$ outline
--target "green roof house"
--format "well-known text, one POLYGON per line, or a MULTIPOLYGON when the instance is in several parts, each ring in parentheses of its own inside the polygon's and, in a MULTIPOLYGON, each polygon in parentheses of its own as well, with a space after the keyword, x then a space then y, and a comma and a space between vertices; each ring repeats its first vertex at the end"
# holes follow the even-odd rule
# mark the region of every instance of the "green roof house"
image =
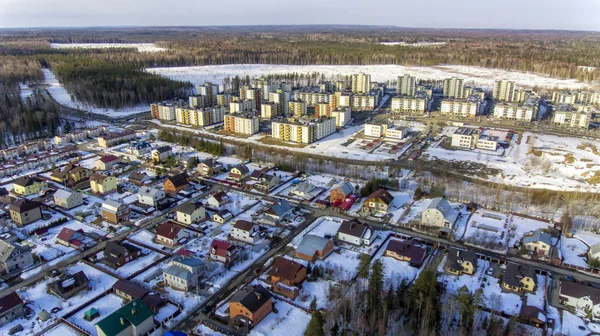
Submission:
POLYGON ((100 316, 99 311, 99 310, 93 307, 84 312, 84 319, 87 321, 91 321, 100 316))
POLYGON ((135 299, 103 319, 96 324, 96 328, 98 336, 139 336, 144 335, 153 329, 154 326, 153 313, 149 307, 139 299, 135 299))

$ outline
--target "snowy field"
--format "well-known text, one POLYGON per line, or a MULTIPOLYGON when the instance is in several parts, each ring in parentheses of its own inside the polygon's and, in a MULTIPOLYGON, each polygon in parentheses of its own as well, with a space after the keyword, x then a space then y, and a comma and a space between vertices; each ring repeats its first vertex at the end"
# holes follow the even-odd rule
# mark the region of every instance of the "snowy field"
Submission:
POLYGON ((62 323, 44 333, 44 336, 78 336, 81 334, 75 330, 71 327, 63 323, 62 323))
POLYGON ((576 266, 585 267, 589 267, 585 259, 585 254, 588 252, 589 248, 584 242, 576 238, 569 238, 562 236, 560 242, 560 250, 562 254, 564 263, 576 266))
POLYGON ((473 214, 467 224, 466 232, 463 239, 467 243, 476 246, 497 251, 506 252, 508 247, 507 244, 508 237, 507 236, 508 223, 509 219, 507 215, 497 212, 485 210, 479 210, 473 214))
POLYGON ((417 47, 438 46, 447 44, 447 42, 419 42, 409 43, 401 41, 402 42, 380 42, 381 45, 392 46, 398 46, 417 47))
POLYGON ((330 254, 325 260, 317 260, 314 264, 325 267, 333 271, 334 277, 336 281, 347 281, 353 278, 357 271, 360 261, 359 259, 360 255, 359 253, 344 249, 340 249, 330 254))
POLYGON ((426 153, 431 158, 436 158, 447 161, 464 162, 473 162, 483 164, 489 168, 500 169, 500 173, 494 176, 488 176, 487 180, 494 182, 537 189, 541 188, 566 191, 577 190, 596 192, 600 190, 598 178, 594 178, 596 174, 600 175, 600 152, 595 141, 579 138, 525 132, 519 144, 513 143, 502 156, 481 154, 480 152, 460 150, 448 150, 438 147, 428 149, 426 153))
POLYGON ((123 303, 123 299, 115 294, 111 293, 101 298, 81 309, 75 314, 68 318, 69 322, 73 323, 93 336, 97 336, 95 325, 103 319, 121 307, 123 303), (88 322, 84 318, 84 312, 91 308, 99 309, 100 317, 88 322))
POLYGON ((132 107, 117 109, 111 109, 95 107, 88 104, 85 104, 74 99, 58 80, 54 74, 50 69, 42 69, 44 74, 44 83, 48 85, 47 90, 50 95, 61 105, 71 108, 112 117, 122 117, 142 112, 146 112, 150 110, 150 106, 145 104, 132 107))
POLYGON ((156 46, 154 43, 50 43, 50 47, 56 49, 97 49, 120 48, 136 48, 140 52, 153 52, 166 51, 167 49, 156 46))
POLYGON ((515 81, 519 86, 530 87, 537 86, 551 88, 566 88, 575 89, 588 88, 589 84, 581 83, 573 79, 566 80, 551 78, 535 74, 470 66, 447 65, 443 66, 427 67, 391 65, 304 65, 234 64, 236 65, 220 65, 158 68, 149 68, 147 71, 177 80, 189 81, 195 84, 203 84, 206 80, 220 85, 225 77, 243 76, 256 77, 277 74, 291 73, 306 74, 320 72, 326 76, 347 75, 363 72, 371 74, 373 81, 382 82, 390 80, 396 80, 399 75, 408 74, 423 79, 439 80, 451 77, 459 77, 480 87, 491 88, 494 80, 505 79, 515 81))
POLYGON ((288 336, 299 336, 304 335, 304 331, 309 323, 311 316, 306 312, 283 301, 273 300, 274 307, 278 312, 276 313, 272 312, 269 314, 253 328, 249 334, 251 336, 285 335, 288 336))
POLYGON ((522 239, 524 235, 529 234, 529 233, 538 229, 546 229, 550 226, 548 223, 538 220, 521 217, 514 215, 510 217, 509 226, 511 230, 510 238, 508 244, 509 248, 513 246, 522 239))

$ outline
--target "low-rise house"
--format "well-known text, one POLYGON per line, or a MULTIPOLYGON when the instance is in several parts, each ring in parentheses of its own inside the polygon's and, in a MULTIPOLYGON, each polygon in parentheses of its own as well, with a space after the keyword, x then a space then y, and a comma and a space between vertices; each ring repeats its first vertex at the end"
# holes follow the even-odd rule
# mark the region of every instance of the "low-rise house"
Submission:
POLYGON ((220 262, 226 265, 230 265, 234 263, 238 259, 239 255, 239 249, 234 245, 228 242, 214 239, 211 244, 209 254, 211 260, 220 262))
POLYGON ((172 222, 165 222, 159 226, 156 232, 156 242, 172 247, 177 245, 183 239, 188 237, 188 233, 176 224, 172 222))
POLYGON ((278 224, 286 217, 292 213, 294 208, 290 205, 288 201, 284 199, 277 199, 272 205, 265 213, 263 217, 263 222, 267 224, 274 225, 278 224))
POLYGON ((452 230, 457 219, 459 212, 454 210, 452 206, 445 198, 439 197, 432 200, 426 209, 422 212, 421 219, 421 225, 438 228, 442 230, 448 231, 452 230))
POLYGON ((334 245, 332 241, 328 239, 318 236, 307 234, 303 238, 296 250, 296 257, 305 260, 313 262, 317 259, 325 259, 333 250, 334 245))
POLYGON ((47 182, 35 176, 29 177, 23 177, 19 178, 13 182, 13 192, 18 195, 25 196, 31 195, 39 193, 42 189, 47 188, 47 182))
POLYGON ((295 185, 290 192, 291 195, 301 198, 305 200, 310 200, 315 197, 320 193, 322 189, 312 184, 305 181, 302 181, 295 185))
POLYGON ((165 193, 169 194, 174 195, 181 191, 186 189, 190 183, 190 179, 187 173, 182 173, 175 175, 171 176, 166 179, 163 185, 165 193))
POLYGON ((198 202, 194 203, 188 202, 181 205, 175 210, 176 214, 176 218, 177 222, 188 225, 195 224, 199 223, 206 219, 206 211, 202 203, 198 202))
POLYGON ((477 256, 475 252, 466 250, 461 250, 453 248, 449 250, 444 267, 445 271, 451 274, 458 275, 465 274, 472 275, 475 273, 477 265, 477 256))
POLYGON ((277 176, 269 174, 264 174, 251 186, 255 189, 261 192, 267 193, 272 189, 279 185, 281 182, 280 178, 277 176))
POLYGON ((50 176, 51 179, 66 186, 73 186, 78 183, 88 180, 92 174, 92 170, 73 164, 69 164, 65 166, 55 169, 50 176))
POLYGON ((152 149, 150 144, 144 141, 140 141, 130 145, 125 149, 127 153, 140 157, 147 153, 149 153, 152 149))
POLYGON ((173 155, 171 146, 162 146, 152 150, 152 158, 153 162, 161 162, 165 160, 169 157, 173 155))
POLYGON ((240 182, 245 179, 249 176, 249 170, 247 166, 242 164, 238 164, 232 168, 231 169, 227 179, 237 182, 240 182))
POLYGON ((552 238, 550 234, 542 229, 538 229, 523 236, 522 240, 522 244, 528 252, 529 250, 533 255, 541 256, 550 257, 552 245, 552 238))
POLYGON ((104 251, 104 261, 110 268, 117 269, 125 264, 134 260, 141 256, 141 249, 131 244, 123 242, 119 243, 109 241, 106 244, 104 251))
POLYGON ((166 304, 166 300, 158 294, 150 291, 143 287, 131 281, 127 280, 120 279, 113 284, 112 289, 115 294, 129 302, 134 300, 139 299, 147 305, 155 314, 159 309, 166 304))
POLYGON ((198 171, 201 176, 210 177, 208 176, 213 176, 221 172, 223 168, 223 165, 216 160, 212 158, 210 158, 203 161, 198 164, 198 171))
POLYGON ((116 224, 124 222, 129 220, 130 210, 128 206, 119 202, 115 201, 111 199, 107 199, 102 203, 101 210, 101 214, 103 219, 111 223, 116 224))
POLYGON ((129 175, 128 180, 129 182, 138 186, 143 186, 150 182, 153 179, 145 173, 144 172, 134 171, 129 175))
POLYGON ((306 279, 307 271, 306 267, 299 263, 284 257, 277 257, 274 262, 273 265, 268 274, 269 278, 273 285, 273 291, 293 300, 297 297, 304 281, 306 279))
POLYGON ((74 230, 66 227, 62 228, 56 238, 56 243, 64 246, 71 247, 77 249, 83 249, 95 243, 93 240, 88 237, 82 229, 74 230))
POLYGON ((9 193, 6 188, 4 188, 0 187, 0 205, 6 205, 11 203, 12 201, 9 193))
POLYGON ((24 315, 24 303, 20 297, 14 292, 12 292, 0 298, 0 326, 2 326, 17 319, 18 319, 24 315))
POLYGON ((546 323, 546 312, 538 307, 535 306, 526 305, 522 307, 520 314, 520 322, 527 324, 532 325, 538 328, 543 328, 546 323))
POLYGON ((207 203, 208 206, 214 209, 219 209, 224 205, 230 202, 231 202, 231 200, 229 196, 223 191, 219 191, 208 198, 207 203))
POLYGON ((84 201, 81 193, 69 191, 64 189, 59 189, 54 193, 53 197, 55 205, 61 207, 65 209, 71 209, 76 207, 82 205, 84 201))
POLYGON ((559 300, 560 304, 573 308, 576 310, 584 313, 591 312, 594 319, 600 319, 600 289, 573 282, 571 281, 561 280, 559 286, 559 300))
POLYGON ((117 191, 118 188, 117 179, 113 176, 96 173, 90 176, 90 187, 93 193, 100 195, 106 195, 111 194, 117 191))
POLYGON ((250 327, 254 326, 264 319, 273 309, 272 296, 270 292, 260 285, 257 285, 251 288, 238 290, 232 297, 229 303, 229 314, 231 318, 239 324, 250 327))
POLYGON ((80 271, 74 274, 69 274, 63 273, 57 280, 50 283, 47 286, 49 292, 59 297, 65 301, 74 296, 80 292, 89 288, 89 282, 87 277, 83 271, 80 271))
POLYGON ((9 210, 11 218, 17 225, 21 227, 36 221, 42 218, 41 208, 39 202, 31 201, 27 199, 18 199, 10 205, 9 210))
POLYGON ((349 182, 343 182, 333 187, 330 192, 330 204, 334 204, 338 202, 343 202, 345 199, 353 194, 355 190, 355 187, 349 182))
POLYGON ((184 291, 188 291, 198 286, 203 275, 205 271, 205 265, 203 260, 197 258, 182 256, 177 256, 170 262, 168 267, 163 272, 163 278, 167 284, 173 288, 184 291))
POLYGON ((387 190, 383 189, 379 189, 367 197, 362 206, 362 212, 367 215, 378 217, 386 216, 394 200, 394 198, 387 190))
POLYGON ((501 287, 505 290, 518 293, 527 292, 535 292, 537 285, 537 277, 535 271, 533 267, 514 263, 509 263, 506 265, 506 269, 503 276, 501 287))
POLYGON ((108 148, 124 142, 132 140, 136 138, 135 131, 131 131, 127 130, 122 132, 114 132, 110 134, 97 137, 97 141, 99 146, 104 148, 108 148))
POLYGON ((102 156, 102 157, 95 161, 95 168, 98 170, 104 170, 102 171, 113 169, 114 165, 116 165, 120 161, 119 157, 118 157, 114 155, 105 155, 107 156, 102 156))
POLYGON ((213 214, 212 219, 215 222, 219 224, 223 224, 233 218, 233 214, 228 210, 221 210, 213 214))
POLYGON ((135 299, 126 305, 120 308, 101 320, 96 325, 96 331, 98 336, 140 336, 148 334, 154 327, 154 316, 152 311, 141 299, 135 299))
POLYGON ((337 235, 337 239, 344 242, 359 246, 363 245, 370 246, 373 241, 376 237, 374 234, 374 230, 370 228, 367 224, 362 223, 357 219, 350 220, 344 220, 341 224, 338 230, 337 235))
POLYGON ((402 241, 398 240, 390 240, 388 244, 384 253, 384 256, 388 256, 396 259, 402 261, 408 262, 410 266, 420 268, 427 256, 427 249, 419 245, 412 240, 406 240, 402 241))
POLYGON ((153 207, 157 207, 158 205, 166 196, 164 191, 154 188, 144 186, 139 189, 138 194, 138 202, 142 204, 148 205, 153 207))
POLYGON ((7 242, 3 240, 0 240, 0 274, 4 275, 7 274, 13 274, 20 273, 24 267, 31 265, 34 262, 30 247, 7 242))
POLYGON ((253 245, 257 240, 259 236, 259 229, 258 225, 248 221, 242 220, 237 220, 230 230, 230 237, 236 240, 248 243, 253 245))

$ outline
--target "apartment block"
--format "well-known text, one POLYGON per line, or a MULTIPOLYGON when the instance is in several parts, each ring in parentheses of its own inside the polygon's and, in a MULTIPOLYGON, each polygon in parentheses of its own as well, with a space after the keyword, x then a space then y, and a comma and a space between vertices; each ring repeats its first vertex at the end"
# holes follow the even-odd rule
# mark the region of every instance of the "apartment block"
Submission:
POLYGON ((303 116, 307 114, 307 105, 304 101, 296 100, 290 100, 288 103, 288 115, 292 116, 299 117, 303 116))
POLYGON ((464 94, 464 80, 454 77, 443 80, 443 98, 449 98, 460 99, 465 97, 464 94))
POLYGON ((158 119, 163 120, 172 121, 176 119, 175 108, 185 105, 183 100, 173 100, 171 101, 167 101, 159 103, 155 103, 150 105, 151 109, 151 114, 154 119, 158 119))
POLYGON ((579 105, 579 106, 568 104, 560 104, 555 108, 553 120, 554 124, 560 126, 565 126, 573 128, 589 128, 590 123, 591 119, 591 109, 589 106, 579 105))
POLYGON ((224 117, 224 129, 232 133, 247 135, 251 135, 255 134, 259 132, 259 119, 257 111, 246 111, 244 112, 232 113, 224 117))
POLYGON ((600 105, 600 92, 590 91, 554 91, 552 97, 552 103, 556 105, 565 104, 572 104, 595 105, 600 105))
POLYGON ((504 80, 498 80, 494 82, 493 93, 493 98, 498 101, 511 102, 515 101, 516 90, 516 86, 514 81, 504 80))
POLYGON ((371 89, 371 74, 360 73, 359 74, 355 74, 351 75, 351 87, 352 93, 369 93, 371 89))
POLYGON ((197 90, 199 95, 205 96, 205 106, 211 106, 215 105, 216 96, 219 91, 219 86, 210 82, 205 82, 204 84, 200 85, 197 86, 197 90))
POLYGON ((274 92, 269 93, 269 101, 278 104, 278 115, 283 115, 288 113, 288 109, 289 93, 285 91, 282 89, 276 89, 276 91, 274 92))
POLYGON ((230 97, 230 95, 226 93, 222 92, 216 95, 216 100, 214 105, 221 106, 229 107, 230 97))
POLYGON ((454 116, 467 117, 474 117, 480 112, 481 106, 481 101, 477 99, 443 99, 440 110, 442 114, 449 114, 454 116))
POLYGON ((206 96, 198 95, 193 95, 188 97, 188 105, 193 108, 200 107, 205 107, 206 105, 206 96))
POLYGON ((261 104, 261 109, 260 111, 261 115, 260 117, 264 119, 272 119, 278 116, 279 107, 277 103, 270 102, 266 102, 261 104))
POLYGON ((397 95, 404 96, 413 97, 416 93, 416 77, 415 77, 408 75, 398 76, 397 87, 397 95))
POLYGON ((427 99, 425 95, 418 96, 411 97, 407 96, 401 96, 393 97, 391 103, 391 108, 392 112, 411 113, 417 114, 421 114, 425 113, 428 107, 428 103, 427 99))
POLYGON ((496 118, 509 120, 526 121, 530 122, 537 118, 539 107, 539 99, 532 97, 525 102, 521 104, 514 102, 513 103, 503 102, 496 103, 494 106, 493 115, 496 118))
POLYGON ((351 119, 351 109, 349 108, 341 108, 330 112, 330 116, 331 118, 335 118, 337 127, 344 127, 351 119))
POLYGON ((231 113, 246 111, 256 110, 257 104, 256 106, 257 102, 256 100, 252 100, 244 99, 246 100, 239 99, 235 99, 229 103, 229 109, 231 113))
POLYGON ((252 87, 260 90, 262 95, 262 97, 261 102, 270 100, 269 99, 269 94, 272 90, 271 84, 269 80, 264 77, 261 77, 257 79, 254 79, 252 83, 252 87))
POLYGON ((260 106, 262 99, 263 95, 260 89, 256 88, 252 88, 248 86, 242 86, 240 89, 240 99, 243 100, 255 100, 256 102, 256 106, 260 106))
MULTIPOLYGON (((379 95, 366 95, 351 95, 351 104, 352 110, 357 111, 373 111, 379 102, 379 95)), ((347 106, 342 104, 341 104, 341 106, 347 106)))
POLYGON ((469 86, 465 86, 463 92, 463 97, 474 98, 479 99, 483 101, 485 98, 485 92, 483 89, 475 87, 469 86))
POLYGON ((226 108, 222 106, 216 106, 214 107, 201 108, 179 107, 176 110, 176 114, 177 122, 183 124, 197 126, 202 127, 217 123, 223 122, 226 108))
POLYGON ((299 91, 294 93, 294 99, 297 100, 305 102, 307 105, 311 106, 315 105, 319 103, 329 103, 329 95, 325 93, 309 92, 305 92, 299 91))
POLYGON ((458 128, 452 136, 451 146, 460 148, 469 149, 476 149, 474 148, 482 149, 491 150, 495 151, 498 146, 498 142, 499 138, 496 136, 487 135, 484 130, 483 132, 479 129, 464 127, 460 127, 462 128, 458 128))
POLYGON ((331 115, 331 111, 333 110, 330 104, 328 103, 319 103, 314 105, 315 113, 315 118, 317 118, 321 116, 325 116, 330 117, 331 115))
POLYGON ((323 138, 335 132, 336 128, 336 120, 333 118, 322 117, 317 119, 301 118, 292 118, 285 120, 274 121, 272 124, 272 137, 279 140, 308 144, 323 138))
POLYGON ((378 138, 383 137, 387 138, 400 139, 404 138, 408 133, 408 129, 403 127, 396 127, 392 124, 384 123, 367 123, 364 127, 364 135, 368 137, 374 137, 378 138))

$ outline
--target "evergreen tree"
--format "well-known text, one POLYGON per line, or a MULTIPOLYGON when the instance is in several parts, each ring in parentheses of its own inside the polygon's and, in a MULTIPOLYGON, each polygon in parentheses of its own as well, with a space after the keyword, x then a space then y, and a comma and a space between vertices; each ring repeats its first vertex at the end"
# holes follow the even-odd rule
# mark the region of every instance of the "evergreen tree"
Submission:
POLYGON ((325 322, 323 317, 320 311, 318 310, 314 310, 312 314, 311 319, 304 333, 304 336, 325 336, 323 329, 324 323, 325 322))

